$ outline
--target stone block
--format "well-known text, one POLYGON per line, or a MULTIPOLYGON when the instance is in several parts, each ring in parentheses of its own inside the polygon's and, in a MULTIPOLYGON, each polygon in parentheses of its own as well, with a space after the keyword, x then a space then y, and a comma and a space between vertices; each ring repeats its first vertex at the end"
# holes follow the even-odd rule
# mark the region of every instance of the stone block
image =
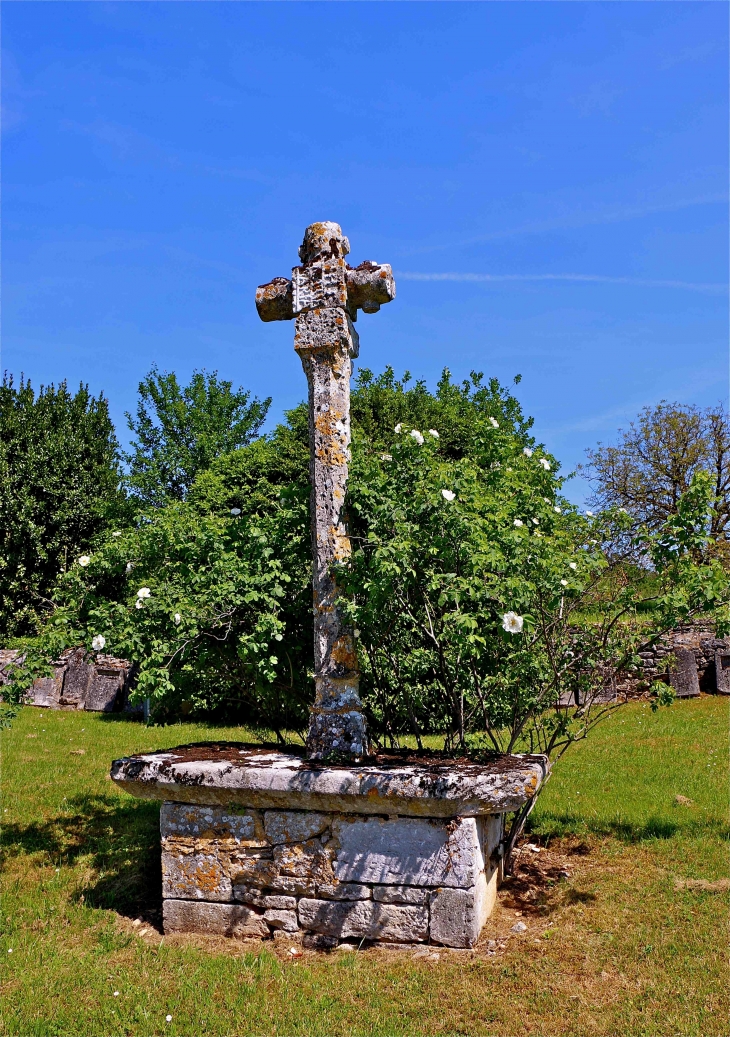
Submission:
POLYGON ((115 669, 103 669, 97 665, 95 671, 91 676, 85 698, 85 709, 90 711, 113 712, 124 689, 124 680, 125 674, 115 669))
POLYGON ((162 851, 162 873, 163 897, 168 898, 213 901, 233 901, 233 891, 231 881, 215 855, 191 852, 186 854, 162 851))
POLYGON ((297 931, 299 927, 296 911, 273 908, 269 908, 264 911, 263 919, 273 929, 283 929, 289 931, 297 931))
POLYGON ((427 889, 420 889, 416 887, 402 886, 375 886, 372 891, 373 900, 380 903, 401 904, 411 904, 420 905, 428 903, 430 893, 427 889))
POLYGON ((262 916, 253 909, 244 905, 168 899, 163 902, 163 926, 165 934, 177 932, 193 932, 232 937, 240 937, 259 938, 269 936, 270 931, 262 916))
POLYGON ((261 890, 243 885, 239 885, 234 883, 232 888, 234 901, 241 902, 264 909, 266 897, 261 890))
POLYGON ((94 676, 94 664, 86 661, 86 653, 84 649, 77 649, 70 654, 68 658, 59 701, 59 705, 74 708, 81 709, 85 707, 89 686, 94 676))
POLYGON ((715 653, 716 687, 717 693, 721 694, 730 695, 730 649, 719 649, 715 653))
POLYGON ((333 937, 318 933, 304 933, 302 936, 302 945, 305 949, 320 950, 330 950, 336 947, 338 943, 337 937, 333 937))
POLYGON ((482 927, 487 916, 486 905, 487 885, 483 873, 475 886, 470 889, 441 888, 431 895, 430 912, 430 935, 433 942, 456 948, 472 947, 477 943, 482 927))
POLYGON ((342 881, 349 881, 395 885, 472 887, 484 866, 477 824, 475 818, 464 818, 453 823, 411 818, 390 819, 370 818, 366 820, 337 819, 332 826, 333 840, 338 847, 333 867, 336 877, 342 881))
POLYGON ((273 855, 279 878, 294 878, 331 884, 333 880, 332 866, 333 848, 323 846, 319 839, 312 839, 299 843, 274 846, 273 855))
POLYGON ((267 909, 276 909, 296 911, 297 903, 296 898, 292 896, 276 895, 268 895, 263 897, 263 906, 267 909))
POLYGON ((200 840, 221 841, 232 841, 236 844, 260 847, 266 845, 260 813, 253 811, 237 812, 223 807, 201 806, 190 804, 164 802, 161 807, 160 818, 160 827, 162 839, 168 839, 174 837, 200 840))
POLYGON ((271 888, 283 893, 292 893, 297 891, 290 888, 281 889, 280 884, 274 885, 278 874, 277 866, 271 857, 270 851, 264 850, 256 851, 250 850, 245 853, 238 854, 231 860, 229 865, 231 877, 234 887, 253 887, 261 890, 271 888))
POLYGON ((329 815, 303 811, 267 811, 264 816, 265 833, 269 841, 274 844, 295 843, 304 842, 322 834, 329 826, 331 819, 329 815))
POLYGON ((699 683, 695 653, 690 648, 675 647, 673 654, 676 661, 675 666, 670 673, 670 682, 678 698, 696 697, 700 695, 699 683))
POLYGON ((390 942, 419 942, 428 939, 428 908, 424 906, 406 906, 360 901, 351 902, 318 900, 305 898, 299 901, 299 921, 303 929, 339 939, 351 937, 390 942))
POLYGON ((363 900, 371 898, 371 888, 367 885, 355 883, 341 883, 335 882, 331 884, 321 883, 317 883, 317 897, 321 899, 340 900, 363 900))

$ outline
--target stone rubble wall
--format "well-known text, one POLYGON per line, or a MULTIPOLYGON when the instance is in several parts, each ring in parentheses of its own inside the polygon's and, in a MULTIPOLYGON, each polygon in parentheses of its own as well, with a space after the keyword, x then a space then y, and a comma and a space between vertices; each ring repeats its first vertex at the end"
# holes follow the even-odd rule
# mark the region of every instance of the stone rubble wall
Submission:
POLYGON ((730 640, 716 638, 714 628, 708 625, 689 625, 679 627, 665 635, 654 646, 639 653, 642 661, 642 672, 638 675, 628 675, 618 684, 618 690, 632 698, 644 695, 654 680, 669 680, 680 697, 694 697, 702 692, 728 694, 727 680, 722 671, 722 658, 730 653, 730 640), (676 664, 670 670, 670 656, 676 664), (720 662, 719 668, 717 662, 719 656, 720 662))
POLYGON ((472 947, 495 903, 497 886, 497 850, 502 833, 500 816, 431 819, 205 806, 165 802, 161 809, 164 932, 192 932, 301 942, 310 947, 333 947, 342 939, 392 943, 432 942, 452 947, 472 947))
MULTIPOLYGON (((69 709, 108 712, 130 709, 128 701, 132 671, 132 666, 128 661, 99 653, 89 658, 83 648, 66 650, 59 659, 51 661, 54 671, 53 676, 38 678, 26 696, 26 704, 52 709, 69 709)), ((0 686, 9 682, 9 668, 23 660, 22 654, 14 650, 0 650, 0 686)))

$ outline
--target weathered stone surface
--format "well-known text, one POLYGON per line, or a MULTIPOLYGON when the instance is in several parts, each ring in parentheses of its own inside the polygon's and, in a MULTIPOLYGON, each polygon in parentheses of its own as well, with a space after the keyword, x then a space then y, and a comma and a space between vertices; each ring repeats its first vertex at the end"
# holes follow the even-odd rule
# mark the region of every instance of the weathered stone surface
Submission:
POLYGON ((246 804, 253 809, 282 809, 429 817, 448 817, 499 813, 517 810, 536 793, 550 769, 546 756, 509 756, 484 764, 414 764, 326 766, 311 764, 292 754, 225 745, 216 760, 203 753, 197 760, 195 747, 182 747, 113 761, 110 775, 121 787, 137 797, 203 804, 246 804))
POLYGON ((162 858, 163 898, 195 899, 210 901, 231 901, 233 897, 232 883, 216 856, 204 853, 174 854, 163 851, 162 858))
MULTIPOLYGON (((234 883, 232 888, 234 901, 244 903, 264 909, 266 897, 264 893, 259 889, 234 883)), ((295 898, 291 898, 296 902, 295 898)))
POLYGON ((292 896, 278 895, 268 895, 263 897, 263 904, 266 909, 276 909, 296 911, 297 903, 296 898, 292 896))
MULTIPOLYGON (((230 863, 230 874, 234 887, 253 887, 259 889, 264 889, 272 887, 278 875, 278 869, 269 851, 263 851, 255 852, 249 851, 237 855, 230 863)), ((277 884, 277 891, 289 893, 296 891, 288 889, 282 890, 277 884)))
POLYGON ((273 844, 302 842, 322 834, 328 827, 331 821, 331 816, 312 812, 280 811, 267 811, 264 818, 265 832, 269 841, 273 844))
POLYGON ((350 902, 305 899, 299 901, 299 920, 302 928, 341 939, 351 937, 392 942, 418 942, 428 939, 428 908, 420 906, 405 906, 375 903, 371 901, 360 901, 350 902))
POLYGON ((194 932, 242 938, 264 937, 269 935, 270 931, 262 916, 248 906, 237 904, 211 903, 195 901, 168 899, 163 902, 163 925, 165 933, 182 932, 194 932))
POLYGON ((430 906, 430 935, 433 942, 456 948, 470 947, 475 945, 490 909, 489 901, 493 886, 496 895, 496 872, 491 879, 491 884, 487 882, 486 876, 482 873, 474 887, 467 889, 441 888, 431 895, 430 906))
POLYGON ((372 891, 373 900, 381 903, 422 905, 428 903, 430 894, 429 890, 410 886, 375 886, 372 891))
POLYGON ((273 929, 283 929, 289 931, 297 931, 299 927, 296 911, 277 908, 267 908, 264 913, 264 921, 273 929))
POLYGON ((408 818, 393 820, 370 818, 366 820, 337 820, 332 825, 333 839, 338 847, 333 867, 335 875, 342 881, 349 881, 397 885, 471 887, 484 867, 476 819, 466 818, 455 824, 408 818))
POLYGON ((719 694, 730 695, 730 650, 722 649, 715 652, 716 685, 716 689, 719 694))
POLYGON ((693 651, 688 648, 675 647, 673 654, 677 663, 670 673, 670 681, 678 698, 693 697, 698 697, 700 693, 696 659, 693 651))
POLYGON ((72 652, 66 660, 66 667, 59 702, 61 706, 80 709, 84 708, 90 683, 94 675, 94 666, 86 661, 86 651, 81 648, 72 652))
POLYGON ((330 950, 336 947, 338 943, 338 938, 319 933, 304 933, 302 937, 302 945, 305 949, 320 950, 330 950))
POLYGON ((282 877, 300 878, 330 884, 333 880, 332 866, 333 848, 323 846, 319 839, 314 839, 291 845, 287 844, 275 846, 273 853, 278 875, 282 877))
POLYGON ((160 814, 160 829, 163 839, 173 837, 184 837, 213 840, 231 840, 237 844, 256 846, 266 846, 260 813, 248 811, 235 812, 229 809, 218 807, 166 802, 162 804, 160 814))
POLYGON ((118 700, 123 693, 126 674, 114 668, 104 668, 98 664, 92 670, 85 697, 84 708, 88 711, 113 712, 118 704, 118 700))
POLYGON ((65 671, 65 663, 58 665, 54 665, 54 672, 52 677, 43 677, 35 680, 26 697, 29 704, 46 708, 60 708, 60 701, 65 671))
POLYGON ((358 308, 371 313, 395 297, 395 285, 390 266, 366 262, 351 271, 345 261, 350 245, 337 223, 321 222, 308 226, 299 253, 303 265, 293 268, 291 283, 280 277, 256 290, 256 306, 262 321, 296 318, 295 347, 301 359, 309 385, 311 506, 314 573, 315 706, 312 711, 307 747, 311 758, 321 758, 333 750, 361 757, 367 750, 367 734, 358 691, 359 671, 352 636, 338 605, 339 591, 331 564, 349 557, 350 549, 342 514, 348 470, 350 435, 350 389, 351 359, 358 355, 359 341, 354 326, 358 308))
POLYGON ((367 885, 356 883, 345 883, 335 882, 331 884, 318 883, 316 893, 317 897, 322 899, 341 900, 357 900, 370 899, 372 894, 371 888, 367 885))

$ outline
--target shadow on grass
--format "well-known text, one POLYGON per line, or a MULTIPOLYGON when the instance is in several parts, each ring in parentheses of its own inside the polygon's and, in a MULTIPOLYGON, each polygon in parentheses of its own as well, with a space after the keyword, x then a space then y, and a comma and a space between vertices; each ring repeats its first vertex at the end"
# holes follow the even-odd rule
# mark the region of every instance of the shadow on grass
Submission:
POLYGON ((7 824, 3 832, 3 847, 6 858, 28 854, 44 853, 55 866, 76 864, 81 859, 93 872, 92 880, 77 890, 88 906, 110 909, 131 917, 142 916, 154 922, 160 914, 162 901, 159 820, 159 803, 140 800, 128 801, 103 795, 79 795, 67 801, 67 810, 53 817, 26 825, 7 824))
POLYGON ((612 837, 630 845, 656 839, 670 839, 678 836, 685 837, 711 836, 726 840, 730 840, 730 827, 718 818, 699 817, 678 819, 655 815, 640 821, 631 821, 624 818, 599 818, 565 812, 559 813, 546 812, 534 818, 530 831, 537 835, 546 836, 594 835, 600 837, 612 837))

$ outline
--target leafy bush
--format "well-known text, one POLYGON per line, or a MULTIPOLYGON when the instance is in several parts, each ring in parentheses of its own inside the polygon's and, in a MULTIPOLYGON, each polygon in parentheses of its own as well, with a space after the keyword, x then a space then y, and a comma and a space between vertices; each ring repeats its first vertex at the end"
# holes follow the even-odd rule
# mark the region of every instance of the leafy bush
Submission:
POLYGON ((53 607, 51 599, 56 580, 75 556, 81 553, 108 522, 124 513, 125 499, 119 489, 120 477, 116 437, 105 397, 93 397, 83 384, 73 395, 65 383, 40 388, 37 394, 28 380, 21 379, 19 387, 6 374, 0 387, 0 637, 35 634, 38 624, 53 607))

